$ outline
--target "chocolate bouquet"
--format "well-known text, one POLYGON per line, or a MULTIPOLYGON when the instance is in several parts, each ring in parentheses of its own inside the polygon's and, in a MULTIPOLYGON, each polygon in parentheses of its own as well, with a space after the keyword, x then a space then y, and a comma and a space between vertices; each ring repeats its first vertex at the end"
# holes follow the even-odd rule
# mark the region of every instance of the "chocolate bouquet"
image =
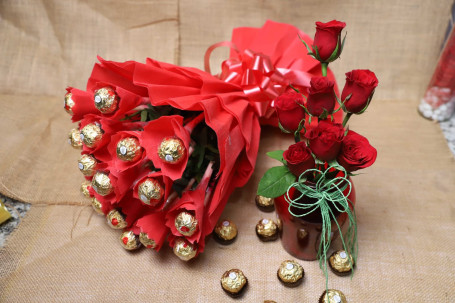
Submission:
MULTIPOLYGON (((82 192, 91 199, 94 210, 105 216, 110 227, 123 231, 119 241, 128 251, 143 246, 159 251, 166 240, 180 259, 189 260, 203 252, 206 238, 213 230, 233 190, 247 182, 254 169, 259 143, 261 124, 277 125, 278 120, 272 105, 275 98, 292 89, 307 90, 311 77, 321 75, 318 61, 306 55, 306 50, 298 36, 311 45, 313 40, 293 26, 268 21, 262 28, 235 28, 231 41, 217 44, 209 48, 205 56, 206 71, 188 67, 182 67, 149 59, 144 63, 107 61, 101 58, 94 67, 85 91, 69 87, 65 96, 65 109, 79 125, 69 133, 69 144, 82 150, 78 165, 86 180, 81 187, 82 192), (229 46, 231 50, 229 58, 222 63, 222 72, 214 77, 209 72, 209 59, 211 51, 218 46, 229 46)), ((334 80, 329 70, 328 78, 334 80)))

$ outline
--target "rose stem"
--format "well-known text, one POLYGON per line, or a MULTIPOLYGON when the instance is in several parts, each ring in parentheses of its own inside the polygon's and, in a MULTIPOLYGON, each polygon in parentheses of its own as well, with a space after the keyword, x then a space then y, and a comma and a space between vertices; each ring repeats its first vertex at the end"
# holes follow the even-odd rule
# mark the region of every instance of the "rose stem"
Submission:
POLYGON ((321 62, 321 64, 322 76, 326 77, 327 76, 327 72, 328 62, 321 62))
POLYGON ((352 115, 353 114, 348 112, 344 118, 342 125, 344 127, 345 127, 348 121, 352 115))
POLYGON ((300 142, 301 138, 300 136, 300 132, 298 131, 297 130, 294 134, 295 143, 296 143, 300 142))

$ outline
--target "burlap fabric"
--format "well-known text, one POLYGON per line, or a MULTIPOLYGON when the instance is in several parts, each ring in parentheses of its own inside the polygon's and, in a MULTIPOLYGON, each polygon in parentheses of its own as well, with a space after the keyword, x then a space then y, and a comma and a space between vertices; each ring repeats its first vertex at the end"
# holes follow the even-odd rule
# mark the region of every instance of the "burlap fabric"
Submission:
POLYGON ((314 34, 313 20, 339 19, 348 22, 348 40, 343 58, 332 66, 342 84, 344 72, 354 68, 370 68, 376 72, 381 83, 371 109, 363 116, 353 118, 351 128, 368 137, 380 154, 376 164, 354 179, 356 188, 360 254, 356 274, 352 280, 330 274, 330 286, 344 291, 350 302, 452 302, 455 277, 453 235, 455 231, 455 164, 438 126, 419 118, 414 107, 430 76, 443 35, 450 1, 377 2, 265 1, 184 1, 128 2, 121 5, 110 1, 23 1, 1 1, 0 5, 2 45, 0 49, 0 127, 2 134, 0 153, 0 192, 33 204, 30 212, 0 252, 0 302, 84 301, 209 302, 232 302, 220 289, 219 279, 224 271, 234 267, 243 269, 251 284, 241 302, 261 302, 267 299, 279 302, 315 302, 324 289, 324 278, 316 262, 301 262, 306 272, 304 284, 295 289, 284 288, 277 280, 276 271, 281 261, 290 258, 279 242, 263 243, 256 238, 253 225, 262 217, 275 216, 261 213, 254 205, 254 192, 260 177, 274 163, 264 156, 265 151, 286 147, 292 140, 269 128, 263 134, 255 173, 247 186, 234 192, 223 215, 235 221, 241 234, 235 243, 226 247, 209 240, 205 253, 191 263, 181 263, 166 247, 160 254, 145 250, 135 253, 127 253, 119 245, 119 232, 109 229, 102 218, 94 213, 77 191, 82 178, 75 165, 78 153, 65 144, 67 131, 71 126, 61 104, 65 85, 83 88, 96 54, 115 60, 143 60, 147 56, 166 61, 201 67, 204 49, 214 42, 229 39, 231 28, 238 26, 260 26, 267 18, 294 24, 310 34, 314 34))

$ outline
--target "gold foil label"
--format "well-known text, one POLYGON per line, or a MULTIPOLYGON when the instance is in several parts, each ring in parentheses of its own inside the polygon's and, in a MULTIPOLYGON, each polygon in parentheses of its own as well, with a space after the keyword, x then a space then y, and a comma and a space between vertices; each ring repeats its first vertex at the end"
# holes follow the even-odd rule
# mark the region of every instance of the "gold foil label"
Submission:
POLYGON ((168 163, 174 164, 179 162, 182 160, 186 150, 183 141, 178 138, 165 138, 160 145, 158 152, 159 157, 164 161, 168 163))
POLYGON ((269 198, 262 196, 258 195, 257 194, 256 199, 257 204, 263 207, 268 207, 274 205, 274 200, 273 198, 269 198))
POLYGON ((327 296, 326 294, 326 290, 321 296, 320 301, 322 303, 347 303, 347 300, 345 296, 341 291, 333 289, 329 289, 327 292, 327 296))
POLYGON ((331 255, 329 259, 330 264, 332 268, 339 272, 347 272, 352 270, 353 261, 352 256, 343 250, 340 250, 331 255))
POLYGON ((187 212, 180 212, 176 217, 174 223, 176 228, 178 232, 185 236, 190 236, 194 234, 197 229, 198 225, 198 221, 195 219, 193 215, 187 212))
POLYGON ((94 102, 95 106, 100 112, 104 114, 108 114, 113 112, 117 109, 118 97, 113 89, 109 87, 107 87, 96 90, 94 96, 94 102))
POLYGON ((237 293, 241 291, 245 286, 247 282, 247 280, 245 276, 241 270, 236 269, 232 269, 228 271, 227 271, 222 275, 221 280, 221 284, 224 289, 231 293, 237 293))
POLYGON ((295 262, 290 260, 287 260, 282 262, 280 266, 278 271, 278 275, 283 282, 289 283, 293 283, 303 278, 304 271, 302 266, 299 264, 295 262))
POLYGON ((275 235, 277 232, 278 227, 277 227, 276 223, 272 220, 267 219, 263 219, 257 224, 256 229, 257 233, 262 236, 269 237, 275 235))
POLYGON ((236 237, 238 232, 237 227, 234 223, 229 220, 223 220, 216 225, 215 229, 215 233, 221 238, 227 241, 234 239, 236 237))

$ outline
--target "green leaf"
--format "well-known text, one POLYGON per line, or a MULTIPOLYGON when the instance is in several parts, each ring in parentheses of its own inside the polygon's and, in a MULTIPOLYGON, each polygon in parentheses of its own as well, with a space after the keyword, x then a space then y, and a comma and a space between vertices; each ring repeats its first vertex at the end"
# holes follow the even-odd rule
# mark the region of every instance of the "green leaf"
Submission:
POLYGON ((328 162, 329 167, 331 166, 342 171, 345 171, 345 169, 338 163, 336 159, 332 160, 328 162))
POLYGON ((148 114, 147 110, 143 110, 142 112, 141 110, 141 122, 146 122, 148 118, 148 114))
POLYGON ((299 36, 301 35, 298 35, 299 38, 302 43, 306 46, 308 53, 312 53, 312 51, 308 44, 299 36))
POLYGON ((295 182, 296 178, 289 170, 286 166, 280 166, 276 167, 272 167, 267 171, 259 182, 257 194, 266 197, 271 198, 275 198, 285 194, 289 187, 295 182))
POLYGON ((340 56, 344 48, 345 41, 347 34, 347 32, 346 32, 344 37, 342 43, 340 51, 340 56))
POLYGON ((325 120, 328 116, 328 112, 324 107, 323 112, 319 117, 320 120, 325 120))
POLYGON ((337 54, 339 47, 339 43, 337 43, 337 45, 335 49, 332 53, 330 57, 325 61, 330 62, 332 62, 338 58, 341 53, 340 51, 340 54, 337 54))
POLYGON ((286 164, 286 162, 283 157, 284 150, 275 150, 275 151, 271 151, 266 153, 270 158, 277 160, 283 163, 284 164, 286 164))

